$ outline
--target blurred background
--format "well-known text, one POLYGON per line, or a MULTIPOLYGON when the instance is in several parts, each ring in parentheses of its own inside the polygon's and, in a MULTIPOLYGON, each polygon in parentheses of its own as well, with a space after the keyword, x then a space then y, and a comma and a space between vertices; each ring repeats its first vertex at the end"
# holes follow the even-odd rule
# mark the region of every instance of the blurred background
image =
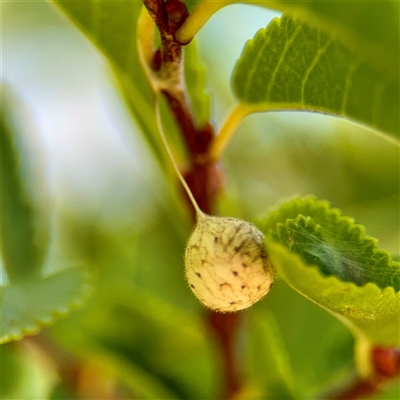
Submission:
MULTIPOLYGON (((2 3, 2 81, 13 94, 11 118, 16 120, 18 148, 21 154, 21 171, 28 191, 53 228, 47 266, 56 269, 61 258, 81 258, 93 265, 97 275, 97 290, 84 308, 35 337, 2 346, 3 399, 189 398, 215 398, 220 388, 220 360, 211 334, 202 321, 204 311, 186 287, 183 275, 183 250, 191 228, 185 212, 180 209, 179 195, 174 191, 130 115, 106 61, 87 39, 56 9, 46 2, 12 2, 2 3)), ((248 117, 232 140, 222 160, 225 188, 218 205, 221 214, 254 220, 283 198, 311 194, 327 200, 366 227, 367 233, 378 238, 383 249, 399 255, 399 147, 382 135, 351 123, 322 115, 303 113, 271 113, 248 117)), ((264 393, 275 393, 275 398, 291 398, 293 390, 308 398, 328 385, 348 378, 352 370, 352 338, 346 329, 332 317, 278 281, 270 295, 246 313, 238 347, 249 389, 245 398, 264 398, 264 393)), ((218 126, 234 101, 230 88, 230 74, 246 41, 279 13, 261 8, 235 5, 221 10, 198 35, 198 48, 206 70, 207 85, 212 97, 214 122, 218 126)), ((379 398, 388 400, 400 397, 397 383, 379 398)))

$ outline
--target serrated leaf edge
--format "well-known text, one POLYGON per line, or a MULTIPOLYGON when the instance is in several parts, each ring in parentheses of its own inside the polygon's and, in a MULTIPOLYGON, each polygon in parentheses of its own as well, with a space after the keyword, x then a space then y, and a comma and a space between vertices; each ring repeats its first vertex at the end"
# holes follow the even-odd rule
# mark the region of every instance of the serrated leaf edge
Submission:
MULTIPOLYGON (((369 282, 362 286, 358 286, 352 282, 345 282, 340 280, 334 276, 326 276, 322 274, 317 266, 306 264, 298 254, 293 253, 283 245, 273 241, 266 239, 266 243, 267 247, 270 251, 270 256, 276 268, 279 275, 284 279, 287 284, 303 296, 328 312, 344 323, 353 333, 355 337, 362 338, 366 337, 373 342, 375 342, 373 335, 370 339, 370 333, 359 327, 357 321, 368 319, 365 311, 357 307, 357 313, 354 313, 353 307, 351 314, 345 306, 336 307, 328 306, 327 298, 332 294, 339 294, 339 293, 361 297, 367 291, 376 298, 384 298, 385 303, 396 303, 399 305, 396 310, 390 313, 378 313, 370 316, 371 322, 395 317, 400 307, 400 291, 395 291, 393 287, 389 286, 382 289, 374 283, 369 282), (284 268, 280 268, 279 263, 275 262, 277 253, 285 253, 285 258, 294 265, 299 274, 303 274, 304 281, 309 281, 314 283, 320 290, 316 296, 311 295, 299 285, 294 285, 291 277, 284 268)), ((379 343, 388 346, 398 346, 400 343, 389 343, 379 343)), ((347 305, 354 307, 354 300, 347 305)))
MULTIPOLYGON (((333 275, 327 276, 322 273, 321 272, 318 266, 312 264, 308 264, 302 259, 300 255, 292 252, 285 246, 270 239, 266 239, 267 246, 268 248, 275 247, 279 247, 286 252, 291 256, 299 261, 300 267, 303 270, 307 273, 314 275, 313 279, 314 278, 320 282, 326 284, 324 283, 330 282, 337 287, 338 286, 342 286, 344 292, 348 293, 352 293, 365 290, 366 288, 370 288, 376 291, 376 295, 382 294, 386 294, 386 292, 391 292, 395 295, 400 295, 400 290, 396 291, 392 286, 388 286, 384 288, 381 288, 376 284, 372 282, 368 282, 365 284, 359 286, 352 282, 348 281, 342 281, 333 275)), ((308 298, 313 301, 314 301, 306 295, 304 296, 308 298)), ((279 272, 282 276, 283 274, 279 272)))
MULTIPOLYGON (((371 246, 372 250, 374 256, 384 256, 389 258, 392 262, 391 268, 395 269, 400 267, 400 263, 394 261, 390 253, 384 250, 379 248, 379 243, 377 239, 366 234, 364 226, 355 222, 354 218, 348 216, 344 216, 339 208, 332 207, 330 202, 326 200, 320 200, 313 196, 307 196, 302 198, 296 197, 279 203, 272 212, 269 213, 264 222, 260 224, 263 227, 261 229, 267 237, 272 238, 272 234, 279 234, 279 225, 283 225, 287 227, 291 220, 296 222, 302 216, 305 220, 308 217, 315 221, 314 217, 305 214, 309 212, 316 211, 326 218, 326 221, 335 222, 335 224, 342 223, 349 233, 356 235, 359 242, 371 246), (282 222, 284 218, 278 217, 287 214, 285 213, 298 214, 292 218, 287 218, 282 222), (303 208, 300 212, 296 210, 303 208)), ((328 277, 321 273, 318 266, 306 264, 306 263, 299 254, 300 259, 304 265, 311 267, 316 268, 323 277, 327 278, 332 277, 336 278, 340 282, 345 283, 333 275, 328 277)), ((351 282, 346 282, 351 283, 357 287, 363 287, 373 282, 358 286, 351 282)), ((400 292, 400 289, 396 291, 391 285, 386 287, 392 287, 395 293, 400 292)), ((376 283, 372 283, 376 286, 379 287, 376 283)), ((320 222, 315 222, 320 225, 320 222)))
POLYGON ((34 323, 30 326, 26 326, 15 330, 15 333, 11 333, 0 336, 0 345, 13 341, 21 340, 23 337, 35 335, 39 333, 41 329, 52 325, 56 321, 67 317, 73 311, 80 309, 88 298, 90 297, 94 289, 93 280, 93 276, 87 271, 81 271, 84 282, 79 292, 65 305, 54 310, 48 314, 34 319, 34 323))

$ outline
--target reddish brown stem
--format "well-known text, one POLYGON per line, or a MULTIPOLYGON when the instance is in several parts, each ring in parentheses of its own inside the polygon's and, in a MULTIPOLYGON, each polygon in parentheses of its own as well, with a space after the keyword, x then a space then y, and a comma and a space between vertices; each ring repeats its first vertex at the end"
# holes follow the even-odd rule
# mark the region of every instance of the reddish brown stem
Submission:
POLYGON ((355 379, 350 385, 338 394, 331 396, 327 397, 327 399, 338 400, 347 400, 366 399, 370 397, 378 392, 378 390, 376 386, 373 382, 355 379))
POLYGON ((372 349, 370 357, 373 368, 373 375, 368 380, 359 378, 355 378, 348 386, 336 392, 336 394, 325 396, 326 399, 339 400, 347 400, 366 399, 376 394, 382 390, 387 383, 399 377, 400 373, 400 349, 377 347, 372 349))
POLYGON ((400 348, 391 348, 377 347, 372 350, 372 355, 371 355, 374 368, 375 375, 379 377, 384 380, 396 377, 400 375, 400 348))
MULTIPOLYGON (((218 166, 212 161, 208 155, 209 148, 215 136, 212 124, 207 122, 201 129, 197 126, 183 80, 182 67, 182 45, 175 40, 174 34, 188 16, 186 6, 179 0, 143 0, 160 32, 161 42, 161 48, 155 54, 153 62, 153 70, 163 83, 161 91, 166 100, 184 139, 188 150, 190 166, 184 177, 196 201, 203 212, 212 214, 216 196, 221 188, 221 180, 218 166)), ((219 314, 209 311, 207 315, 207 322, 210 328, 215 334, 220 347, 224 370, 223 379, 225 383, 224 391, 222 395, 225 400, 232 399, 240 389, 241 385, 235 352, 235 340, 240 319, 238 314, 219 314)))
POLYGON ((210 311, 208 314, 209 325, 215 334, 219 342, 222 355, 222 361, 225 373, 224 380, 224 391, 221 398, 225 400, 233 399, 240 390, 242 385, 240 374, 238 370, 238 364, 235 351, 236 345, 236 336, 240 322, 240 313, 224 314, 217 313, 210 311))
POLYGON ((193 114, 191 109, 186 95, 182 92, 176 93, 177 92, 172 93, 167 90, 163 90, 162 92, 168 103, 169 107, 171 111, 174 116, 175 120, 179 126, 182 134, 185 140, 186 145, 192 158, 198 153, 198 149, 197 140, 198 132, 193 118, 193 114))
POLYGON ((166 2, 159 0, 144 0, 144 3, 159 30, 161 39, 161 49, 154 54, 153 61, 153 69, 160 81, 164 82, 162 92, 168 103, 171 111, 179 127, 184 138, 191 156, 196 154, 197 148, 196 144, 197 130, 189 100, 184 90, 185 86, 183 81, 182 72, 182 46, 174 40, 174 34, 176 30, 187 17, 187 10, 185 5, 179 0, 169 0, 166 2))
MULTIPOLYGON (((213 202, 221 187, 221 174, 218 165, 193 163, 191 168, 184 176, 187 183, 201 210, 207 214, 213 214, 213 202)), ((186 201, 190 203, 188 196, 186 201)), ((193 218, 195 219, 195 214, 193 214, 193 218)))

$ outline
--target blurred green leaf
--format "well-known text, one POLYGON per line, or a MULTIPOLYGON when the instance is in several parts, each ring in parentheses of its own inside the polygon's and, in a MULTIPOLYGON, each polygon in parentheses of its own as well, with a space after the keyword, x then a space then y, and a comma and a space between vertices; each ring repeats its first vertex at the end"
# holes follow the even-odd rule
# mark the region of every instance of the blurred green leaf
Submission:
POLYGON ((85 258, 98 267, 99 276, 96 293, 81 312, 75 313, 67 320, 59 322, 52 328, 57 340, 62 346, 81 356, 83 360, 93 359, 109 367, 113 376, 136 395, 151 399, 172 398, 192 398, 197 395, 215 399, 218 385, 218 358, 202 321, 198 316, 201 307, 187 287, 183 272, 183 262, 184 240, 190 232, 168 198, 164 196, 159 206, 138 232, 132 232, 132 228, 114 233, 103 231, 97 226, 85 226, 85 220, 72 220, 65 215, 66 220, 62 225, 65 249, 71 254, 80 253, 80 258, 85 258), (191 357, 193 362, 186 361, 191 357))
POLYGON ((79 400, 76 396, 72 395, 65 389, 61 383, 54 387, 49 397, 49 400, 79 400))
POLYGON ((296 392, 296 384, 289 357, 279 326, 274 316, 271 312, 259 311, 253 308, 249 314, 248 329, 248 342, 246 371, 248 378, 249 389, 255 393, 250 397, 253 399, 279 399, 286 400, 300 398, 296 392))
POLYGON ((0 398, 5 400, 24 399, 47 399, 47 395, 54 382, 55 374, 48 370, 42 362, 41 355, 37 348, 19 343, 9 343, 1 346, 1 371, 0 398))
POLYGON ((143 5, 141 1, 126 2, 108 1, 76 1, 54 0, 54 2, 102 52, 111 66, 116 75, 120 87, 141 130, 159 159, 163 159, 153 112, 153 97, 148 83, 138 59, 136 37, 136 28, 139 14, 143 5))
POLYGON ((399 384, 398 379, 386 386, 384 391, 380 392, 378 392, 374 397, 373 395, 373 399, 379 400, 383 400, 396 399, 400 398, 400 386, 399 384))
POLYGON ((346 379, 354 370, 353 350, 354 344, 354 338, 346 327, 329 313, 310 301, 287 285, 283 279, 276 279, 273 287, 267 297, 262 301, 253 306, 258 312, 260 319, 265 314, 268 322, 270 313, 272 312, 280 331, 279 341, 283 349, 283 358, 289 359, 285 352, 285 347, 290 357, 291 370, 293 377, 289 381, 289 389, 294 386, 295 392, 301 399, 309 399, 316 398, 318 394, 335 384, 346 379))
POLYGON ((399 88, 398 75, 393 77, 389 72, 375 70, 354 52, 350 51, 340 40, 334 38, 323 31, 285 14, 282 18, 273 20, 266 29, 261 29, 252 40, 247 43, 233 73, 232 83, 237 99, 255 111, 282 110, 297 110, 316 111, 349 118, 359 121, 395 136, 399 134, 399 88))
POLYGON ((1 350, 1 361, 2 369, 13 371, 13 374, 2 374, 0 389, 0 393, 2 399, 14 397, 17 392, 18 394, 19 386, 24 386, 20 384, 23 380, 24 370, 24 366, 23 359, 14 344, 9 344, 3 346, 1 350))
POLYGON ((64 317, 70 313, 71 309, 79 307, 90 292, 89 276, 86 271, 79 267, 70 268, 53 275, 40 279, 16 283, 9 286, 1 286, 1 301, 0 305, 2 333, 1 331, 0 343, 21 339, 23 336, 28 335, 36 334, 42 326, 50 325, 56 318, 64 317))
POLYGON ((39 276, 45 256, 48 244, 38 240, 35 223, 39 223, 36 219, 35 211, 27 196, 22 184, 19 168, 19 156, 15 150, 13 141, 15 140, 14 131, 13 127, 5 114, 9 108, 5 106, 2 111, 0 132, 1 148, 1 212, 2 216, 1 223, 2 257, 9 281, 14 282, 27 281, 35 278, 39 276))
MULTIPOLYGON (((56 317, 67 315, 73 307, 81 303, 88 293, 88 272, 68 263, 65 270, 49 276, 44 276, 45 258, 48 254, 48 231, 43 234, 44 228, 38 226, 41 221, 37 216, 36 210, 27 198, 18 169, 19 165, 19 159, 13 145, 17 135, 16 129, 5 117, 11 119, 13 111, 7 105, 3 109, 1 124, 1 140, 2 166, 1 170, 2 188, 2 252, 3 262, 7 275, 2 282, 0 297, 0 315, 1 329, 0 343, 21 339, 25 335, 37 333, 41 327, 52 323, 56 317), (36 232, 41 229, 41 236, 36 232), (8 115, 3 114, 7 111, 8 115)), ((15 100, 11 105, 20 106, 15 100)), ((11 102, 14 97, 10 96, 11 102)))
POLYGON ((300 293, 334 314, 352 328, 353 332, 363 335, 376 344, 394 346, 399 345, 400 331, 399 319, 400 307, 400 293, 399 289, 400 265, 392 260, 390 254, 378 248, 376 240, 365 235, 363 227, 354 223, 350 218, 342 216, 339 210, 331 208, 329 203, 310 198, 292 200, 282 205, 263 222, 262 230, 266 233, 270 255, 275 266, 287 283, 300 293))
MULTIPOLYGON (((219 387, 218 376, 219 361, 212 343, 202 322, 198 317, 185 312, 130 283, 116 287, 104 288, 99 296, 94 297, 89 306, 69 320, 57 325, 52 330, 67 348, 71 348, 88 358, 88 349, 97 349, 99 353, 108 355, 108 359, 114 364, 116 372, 121 366, 122 370, 117 374, 123 374, 124 365, 129 366, 129 370, 133 371, 137 377, 136 390, 140 389, 141 394, 159 388, 160 392, 152 398, 176 398, 197 399, 216 398, 219 387), (162 390, 170 393, 169 397, 161 396, 162 390), (87 341, 91 342, 86 346, 87 341)), ((135 382, 131 379, 130 387, 135 390, 135 382)))
MULTIPOLYGON (((89 336, 74 331, 70 332, 67 330, 64 334, 68 335, 69 340, 65 347, 67 348, 74 347, 74 354, 78 353, 83 358, 84 362, 94 362, 97 368, 111 378, 115 378, 118 383, 119 391, 124 398, 145 399, 151 400, 158 399, 169 399, 173 400, 177 399, 176 395, 172 392, 155 376, 133 363, 126 357, 122 356, 99 343, 89 336)), ((74 398, 61 387, 57 387, 51 398, 53 400, 71 400, 74 398)))

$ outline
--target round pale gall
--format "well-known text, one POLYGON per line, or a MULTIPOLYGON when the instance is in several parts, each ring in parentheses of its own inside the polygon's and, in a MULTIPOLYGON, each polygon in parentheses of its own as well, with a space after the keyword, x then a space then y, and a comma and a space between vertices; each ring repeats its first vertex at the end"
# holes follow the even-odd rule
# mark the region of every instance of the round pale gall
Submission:
POLYGON ((185 270, 187 282, 195 295, 206 307, 219 312, 233 312, 248 308, 267 294, 273 282, 275 272, 265 248, 263 234, 253 225, 242 220, 226 217, 205 216, 199 220, 188 242, 185 254, 185 270))

